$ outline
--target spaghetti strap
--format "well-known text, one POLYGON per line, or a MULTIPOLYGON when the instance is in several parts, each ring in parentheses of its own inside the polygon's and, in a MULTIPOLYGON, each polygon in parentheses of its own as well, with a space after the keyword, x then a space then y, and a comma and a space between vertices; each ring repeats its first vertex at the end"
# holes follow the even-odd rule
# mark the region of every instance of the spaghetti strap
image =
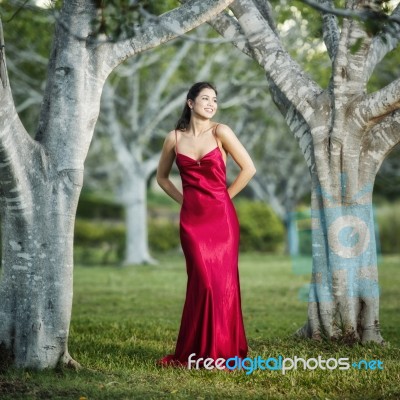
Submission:
POLYGON ((219 147, 219 144, 216 137, 216 130, 217 128, 220 124, 217 123, 214 127, 212 131, 212 133, 218 147, 219 147))
POLYGON ((176 154, 178 153, 178 149, 177 145, 178 147, 177 142, 177 132, 175 128, 175 140, 176 138, 175 143, 175 154, 176 154))

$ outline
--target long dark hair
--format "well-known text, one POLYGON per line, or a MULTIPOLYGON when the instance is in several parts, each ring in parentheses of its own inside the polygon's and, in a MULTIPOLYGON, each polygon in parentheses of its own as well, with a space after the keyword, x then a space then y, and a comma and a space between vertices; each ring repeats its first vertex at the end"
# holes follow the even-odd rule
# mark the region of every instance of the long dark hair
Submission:
POLYGON ((190 88, 187 94, 185 105, 183 110, 181 116, 178 121, 175 129, 180 130, 185 130, 188 126, 190 121, 191 115, 191 110, 186 101, 190 99, 194 101, 199 94, 203 89, 208 88, 214 90, 217 95, 217 90, 211 83, 207 82, 197 82, 190 88))

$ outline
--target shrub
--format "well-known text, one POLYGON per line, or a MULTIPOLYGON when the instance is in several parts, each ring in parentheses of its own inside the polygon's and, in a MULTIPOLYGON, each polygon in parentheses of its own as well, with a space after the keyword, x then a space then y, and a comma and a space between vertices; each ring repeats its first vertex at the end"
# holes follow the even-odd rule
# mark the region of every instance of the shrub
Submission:
POLYGON ((97 220, 88 220, 77 218, 75 224, 74 249, 74 258, 76 262, 87 264, 99 264, 118 263, 122 261, 124 253, 126 232, 124 224, 97 220))
POLYGON ((105 219, 124 220, 124 209, 122 205, 118 204, 114 201, 105 199, 104 198, 94 194, 81 194, 77 208, 77 217, 88 219, 105 219))
POLYGON ((376 210, 376 218, 378 227, 379 235, 380 248, 382 253, 390 254, 399 253, 400 247, 400 202, 390 204, 386 204, 379 206, 376 210))
POLYGON ((149 247, 153 251, 159 252, 163 252, 167 251, 174 250, 179 247, 180 243, 179 229, 179 225, 170 221, 166 220, 150 220, 148 226, 149 247))
POLYGON ((235 203, 240 225, 240 251, 247 251, 274 252, 283 249, 285 230, 282 223, 273 211, 270 206, 262 202, 245 200, 240 200, 235 203))

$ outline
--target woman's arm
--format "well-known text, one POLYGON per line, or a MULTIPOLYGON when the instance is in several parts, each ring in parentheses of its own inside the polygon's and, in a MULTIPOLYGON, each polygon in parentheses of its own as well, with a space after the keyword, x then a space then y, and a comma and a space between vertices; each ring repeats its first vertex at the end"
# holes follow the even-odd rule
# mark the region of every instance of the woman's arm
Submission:
POLYGON ((183 202, 183 195, 176 187, 169 178, 169 176, 175 157, 175 132, 171 131, 167 136, 164 142, 158 166, 156 178, 158 183, 163 190, 172 198, 180 204, 184 203, 183 202))
POLYGON ((223 124, 217 125, 216 134, 222 144, 224 149, 230 154, 241 170, 232 184, 227 189, 231 199, 238 194, 247 184, 257 171, 250 156, 244 147, 231 129, 231 128, 223 124))

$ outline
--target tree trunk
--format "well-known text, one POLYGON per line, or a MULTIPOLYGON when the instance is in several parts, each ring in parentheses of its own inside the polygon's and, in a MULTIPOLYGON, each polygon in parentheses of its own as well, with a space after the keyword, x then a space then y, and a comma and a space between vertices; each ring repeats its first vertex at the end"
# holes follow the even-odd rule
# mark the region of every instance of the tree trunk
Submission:
MULTIPOLYGON (((342 338, 347 341, 368 341, 383 342, 379 328, 378 307, 379 301, 376 244, 372 212, 372 194, 375 177, 385 157, 400 141, 400 79, 396 79, 386 86, 370 94, 367 85, 377 64, 399 44, 399 25, 382 25, 377 32, 366 31, 367 26, 349 14, 364 13, 366 9, 380 10, 379 17, 385 13, 380 4, 371 0, 348 0, 344 7, 348 15, 339 21, 331 12, 335 8, 332 0, 315 2, 322 7, 322 22, 323 40, 332 63, 331 78, 327 87, 323 88, 302 70, 300 66, 283 47, 268 9, 260 6, 260 2, 252 0, 237 0, 230 5, 233 16, 223 14, 211 21, 216 30, 235 44, 239 49, 253 58, 264 68, 274 100, 298 142, 311 173, 312 185, 312 203, 313 269, 309 300, 308 323, 297 333, 314 338, 342 338), (248 40, 239 40, 244 34, 248 40)), ((400 12, 398 4, 389 19, 398 19, 400 12)))
POLYGON ((43 180, 37 180, 28 191, 20 192, 20 186, 9 191, 15 191, 16 197, 3 199, 2 212, 2 278, 0 282, 0 340, 1 346, 0 359, 14 360, 14 366, 28 368, 54 368, 60 360, 67 364, 76 365, 69 355, 67 345, 72 302, 73 237, 76 208, 82 185, 82 171, 64 170, 49 175, 43 180))
POLYGON ((95 2, 89 0, 63 1, 57 21, 48 69, 48 77, 35 141, 31 138, 22 125, 15 108, 6 73, 2 29, 0 22, 0 52, 0 192, 2 232, 2 273, 0 284, 0 359, 23 368, 52 368, 59 362, 75 366, 79 365, 68 354, 67 344, 72 302, 73 238, 76 208, 82 185, 84 163, 99 113, 101 94, 105 80, 114 68, 127 58, 172 39, 194 28, 225 8, 231 2, 227 0, 193 1, 147 22, 137 30, 134 37, 114 43, 103 42, 104 36, 94 37, 93 22, 98 12, 95 2))
POLYGON ((124 264, 127 265, 148 263, 146 264, 155 264, 156 262, 151 256, 149 252, 148 242, 147 221, 147 179, 145 175, 141 173, 143 169, 138 169, 134 176, 126 177, 123 181, 124 201, 126 216, 126 225, 127 229, 126 242, 126 252, 124 264))
POLYGON ((343 340, 348 343, 373 341, 383 343, 380 333, 379 318, 379 296, 376 241, 372 203, 372 183, 366 185, 349 199, 346 195, 346 175, 342 174, 341 182, 343 195, 339 198, 334 196, 317 184, 313 185, 312 196, 312 240, 313 268, 309 296, 308 323, 297 333, 316 339, 326 338, 343 340))

